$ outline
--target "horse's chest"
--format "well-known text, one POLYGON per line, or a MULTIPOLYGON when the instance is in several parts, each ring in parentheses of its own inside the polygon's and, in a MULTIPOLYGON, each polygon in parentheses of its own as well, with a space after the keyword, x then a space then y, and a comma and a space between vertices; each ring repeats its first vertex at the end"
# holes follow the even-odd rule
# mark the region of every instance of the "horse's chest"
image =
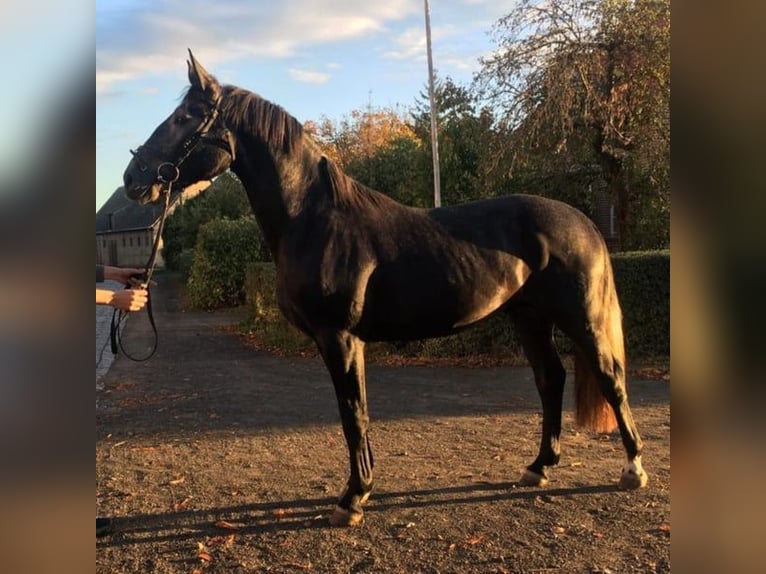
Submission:
POLYGON ((303 268, 293 273, 288 272, 278 273, 277 288, 277 301, 282 312, 288 320, 300 328, 307 330, 328 327, 347 329, 352 327, 360 318, 364 307, 365 289, 368 278, 372 271, 372 266, 364 266, 351 269, 334 269, 320 266, 303 268))

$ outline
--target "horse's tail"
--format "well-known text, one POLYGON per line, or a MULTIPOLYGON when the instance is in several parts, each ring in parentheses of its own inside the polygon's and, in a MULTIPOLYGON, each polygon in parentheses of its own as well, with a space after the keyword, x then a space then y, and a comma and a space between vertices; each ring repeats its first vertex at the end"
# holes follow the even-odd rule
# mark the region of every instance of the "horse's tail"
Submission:
MULTIPOLYGON (((600 302, 602 309, 594 309, 596 333, 594 333, 597 356, 593 358, 602 370, 608 371, 600 374, 615 378, 613 385, 624 387, 626 380, 626 361, 622 323, 622 314, 616 291, 609 254, 604 249, 605 255, 604 273, 601 286, 595 289, 603 289, 601 298, 596 297, 600 302)), ((577 425, 601 433, 608 433, 617 429, 617 422, 612 408, 606 400, 602 391, 594 367, 594 362, 587 359, 578 348, 575 353, 575 405, 577 425)))

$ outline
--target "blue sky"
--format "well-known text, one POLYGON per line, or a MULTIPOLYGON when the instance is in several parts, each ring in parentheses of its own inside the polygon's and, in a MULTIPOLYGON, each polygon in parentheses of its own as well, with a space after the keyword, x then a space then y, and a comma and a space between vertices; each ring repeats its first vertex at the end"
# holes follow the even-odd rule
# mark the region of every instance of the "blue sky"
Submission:
MULTIPOLYGON (((96 0, 96 146, 96 210, 122 182, 122 172, 130 158, 128 149, 138 146, 176 106, 187 84, 186 67, 187 48, 191 49, 199 62, 222 82, 249 89, 278 104, 302 122, 327 117, 336 120, 355 109, 362 109, 370 103, 375 107, 411 106, 427 83, 427 70, 423 0, 388 0, 378 3, 351 0, 282 0, 278 2, 234 0, 96 0)), ((493 24, 510 10, 515 0, 431 0, 432 48, 435 68, 440 78, 448 75, 459 82, 468 82, 479 67, 478 58, 494 48, 489 32, 493 24)))

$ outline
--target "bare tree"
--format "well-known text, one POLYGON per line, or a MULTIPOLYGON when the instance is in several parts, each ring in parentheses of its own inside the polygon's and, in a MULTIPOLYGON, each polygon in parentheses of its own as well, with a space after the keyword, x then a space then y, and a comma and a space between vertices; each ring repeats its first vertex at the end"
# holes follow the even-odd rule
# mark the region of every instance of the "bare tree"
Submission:
POLYGON ((497 108, 514 135, 515 153, 529 162, 538 162, 541 168, 548 169, 559 159, 559 164, 591 162, 599 168, 615 205, 623 244, 635 245, 646 216, 635 217, 637 213, 653 212, 661 223, 669 219, 670 0, 521 0, 512 12, 497 22, 493 29, 497 50, 483 61, 477 84, 482 94, 497 108))

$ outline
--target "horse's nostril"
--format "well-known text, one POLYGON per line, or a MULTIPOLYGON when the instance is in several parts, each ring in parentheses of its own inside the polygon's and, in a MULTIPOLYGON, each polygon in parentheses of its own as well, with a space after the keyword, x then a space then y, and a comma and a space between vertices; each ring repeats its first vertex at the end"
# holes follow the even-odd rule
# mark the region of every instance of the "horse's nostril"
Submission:
POLYGON ((126 190, 130 188, 132 183, 132 177, 131 175, 126 173, 123 178, 124 184, 124 188, 125 186, 126 190))

